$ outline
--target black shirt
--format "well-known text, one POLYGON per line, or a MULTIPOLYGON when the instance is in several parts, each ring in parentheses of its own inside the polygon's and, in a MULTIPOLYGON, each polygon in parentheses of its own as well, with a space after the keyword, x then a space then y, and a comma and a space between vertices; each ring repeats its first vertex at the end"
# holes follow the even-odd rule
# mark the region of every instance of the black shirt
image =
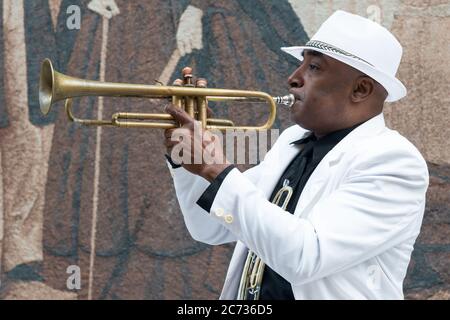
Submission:
MULTIPOLYGON (((279 189, 286 184, 293 188, 293 194, 285 210, 293 214, 301 194, 309 178, 317 166, 327 153, 347 135, 360 124, 351 127, 333 132, 319 139, 317 139, 313 133, 306 137, 291 143, 297 145, 304 145, 300 152, 295 157, 288 166, 280 178, 269 200, 272 201, 279 189)), ((294 297, 290 283, 283 278, 268 266, 266 264, 263 277, 260 296, 260 300, 287 300, 294 299, 294 297)), ((196 203, 201 207, 209 213, 215 197, 222 183, 226 176, 235 166, 230 166, 217 176, 215 180, 208 187, 196 203)))

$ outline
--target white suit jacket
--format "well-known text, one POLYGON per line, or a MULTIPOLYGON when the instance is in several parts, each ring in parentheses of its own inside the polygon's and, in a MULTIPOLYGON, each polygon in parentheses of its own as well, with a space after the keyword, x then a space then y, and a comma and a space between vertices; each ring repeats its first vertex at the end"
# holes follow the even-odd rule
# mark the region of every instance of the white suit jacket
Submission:
POLYGON ((260 164, 242 173, 237 168, 230 171, 223 182, 214 200, 210 213, 199 207, 196 202, 210 183, 182 168, 171 169, 177 196, 188 230, 195 240, 214 245, 237 241, 221 294, 221 299, 235 299, 248 248, 257 253, 262 260, 290 283, 296 299, 403 299, 402 285, 415 241, 420 231, 425 205, 425 196, 428 185, 428 170, 425 161, 417 149, 396 131, 387 129, 382 113, 353 130, 324 157, 310 177, 304 188, 293 215, 285 211, 268 201, 273 189, 283 172, 301 147, 290 143, 306 135, 308 131, 296 125, 285 130, 260 164))

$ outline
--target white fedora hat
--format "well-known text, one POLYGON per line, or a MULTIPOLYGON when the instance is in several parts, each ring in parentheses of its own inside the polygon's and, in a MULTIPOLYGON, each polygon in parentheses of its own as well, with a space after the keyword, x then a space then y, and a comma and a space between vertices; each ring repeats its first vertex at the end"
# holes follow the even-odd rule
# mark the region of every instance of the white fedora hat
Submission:
POLYGON ((338 10, 329 17, 321 26, 315 35, 304 46, 284 47, 280 49, 293 56, 301 61, 303 60, 302 54, 305 49, 317 51, 322 53, 353 67, 359 70, 375 80, 379 83, 387 90, 388 94, 386 101, 391 102, 398 100, 406 96, 407 91, 405 87, 395 76, 399 66, 402 55, 402 46, 394 36, 386 29, 380 25, 368 19, 340 10, 338 10))

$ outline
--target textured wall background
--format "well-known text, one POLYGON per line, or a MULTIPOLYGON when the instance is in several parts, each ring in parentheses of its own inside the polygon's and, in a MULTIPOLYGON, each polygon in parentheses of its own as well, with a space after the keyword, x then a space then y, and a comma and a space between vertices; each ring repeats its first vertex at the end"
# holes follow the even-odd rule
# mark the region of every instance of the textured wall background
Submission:
MULTIPOLYGON (((54 108, 49 117, 41 117, 38 105, 38 79, 40 64, 45 57, 51 58, 57 70, 78 77, 120 82, 153 83, 155 78, 168 83, 177 77, 183 66, 192 65, 197 75, 208 78, 210 87, 255 89, 280 94, 286 91, 286 79, 296 63, 278 50, 280 46, 303 44, 335 9, 343 9, 369 17, 381 23, 396 35, 405 48, 399 76, 409 90, 408 97, 384 108, 388 124, 409 138, 421 151, 429 162, 431 181, 424 223, 405 282, 405 297, 449 299, 450 295, 450 137, 449 69, 446 65, 449 58, 450 1, 374 1, 250 0, 206 1, 44 0, 2 0, 0 8, 0 64, 3 76, 0 80, 0 259, 1 279, 0 294, 3 298, 162 299, 196 298, 213 299, 218 297, 232 251, 233 245, 212 247, 193 241, 185 229, 174 194, 169 173, 164 162, 160 131, 83 128, 68 123, 60 105, 54 108), (72 265, 79 266, 81 274, 81 290, 67 290, 67 268, 72 265), (73 4, 80 9, 80 29, 69 30, 67 22, 73 22, 73 4), (112 11, 102 10, 108 3, 112 11)), ((129 104, 129 100, 105 99, 104 106, 94 97, 75 102, 79 116, 94 117, 101 111, 105 117, 129 104)), ((233 116, 244 120, 261 119, 254 110, 223 110, 215 109, 217 116, 233 116)), ((162 108, 157 104, 137 99, 131 103, 138 108, 156 112, 162 108)), ((288 113, 280 111, 275 127, 283 129, 289 125, 288 113)))

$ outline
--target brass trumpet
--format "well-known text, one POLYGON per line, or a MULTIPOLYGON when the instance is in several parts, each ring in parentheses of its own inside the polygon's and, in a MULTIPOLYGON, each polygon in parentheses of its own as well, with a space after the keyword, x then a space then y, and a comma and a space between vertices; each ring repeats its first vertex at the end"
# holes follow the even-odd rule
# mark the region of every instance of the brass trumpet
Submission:
POLYGON ((111 120, 98 119, 98 120, 76 118, 72 111, 72 98, 86 96, 140 97, 145 98, 170 100, 175 106, 182 108, 191 116, 202 123, 203 128, 225 130, 225 129, 258 130, 269 129, 273 124, 276 114, 276 103, 290 107, 294 102, 295 98, 291 94, 280 97, 273 97, 264 92, 252 91, 206 88, 206 79, 199 79, 193 84, 192 69, 188 67, 183 69, 183 80, 178 79, 170 86, 101 82, 81 79, 65 75, 54 70, 50 60, 46 59, 42 62, 40 77, 39 99, 41 112, 45 115, 49 112, 52 104, 58 101, 65 100, 65 108, 69 120, 83 125, 94 126, 109 126, 143 128, 159 128, 166 129, 178 127, 171 115, 163 113, 140 113, 120 112, 113 114, 111 120), (235 126, 232 121, 225 119, 215 119, 207 117, 207 107, 208 101, 231 101, 238 100, 248 102, 266 101, 269 106, 269 115, 266 123, 260 126, 235 126))

